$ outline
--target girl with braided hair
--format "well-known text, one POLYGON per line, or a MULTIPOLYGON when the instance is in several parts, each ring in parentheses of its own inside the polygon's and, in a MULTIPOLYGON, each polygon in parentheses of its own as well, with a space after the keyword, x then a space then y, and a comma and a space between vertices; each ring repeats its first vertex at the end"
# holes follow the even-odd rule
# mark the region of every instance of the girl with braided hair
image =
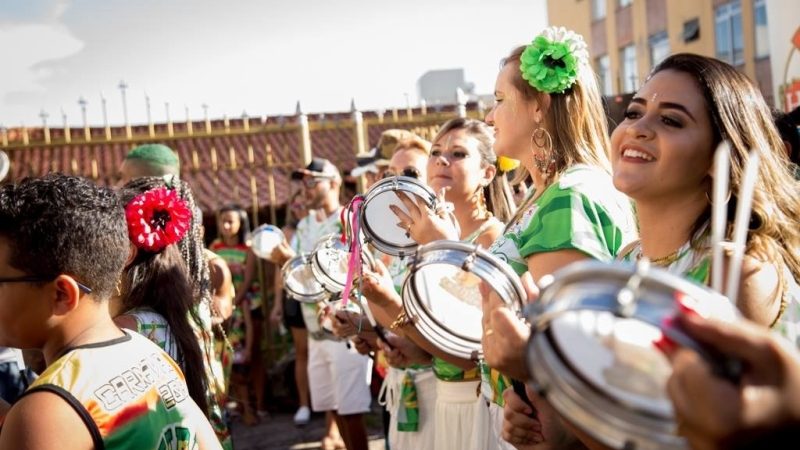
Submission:
POLYGON ((125 205, 139 194, 158 189, 172 187, 188 210, 186 221, 187 230, 180 240, 157 253, 138 250, 123 275, 124 292, 121 311, 129 311, 115 319, 121 326, 135 330, 142 325, 135 321, 137 314, 152 318, 148 310, 161 314, 169 326, 168 330, 194 355, 194 348, 198 350, 199 364, 192 355, 191 367, 182 365, 192 392, 192 383, 198 384, 195 389, 201 389, 203 401, 197 403, 206 413, 218 437, 224 448, 232 448, 228 427, 224 418, 222 405, 226 402, 226 386, 222 366, 215 349, 212 327, 212 303, 211 282, 202 239, 202 214, 196 204, 190 187, 186 182, 162 177, 145 177, 132 180, 123 187, 120 195, 125 205), (165 302, 166 297, 172 301, 165 302))

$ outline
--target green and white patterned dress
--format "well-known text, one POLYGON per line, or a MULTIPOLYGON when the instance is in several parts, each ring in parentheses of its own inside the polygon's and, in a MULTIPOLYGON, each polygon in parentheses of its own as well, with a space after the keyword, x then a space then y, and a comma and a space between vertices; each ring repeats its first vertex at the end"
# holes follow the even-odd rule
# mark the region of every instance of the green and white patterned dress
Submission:
MULTIPOLYGON (((603 261, 611 261, 624 246, 636 239, 636 223, 630 200, 614 188, 610 175, 600 168, 578 164, 567 169, 556 182, 547 187, 541 195, 530 203, 526 210, 516 222, 509 225, 503 235, 489 248, 490 252, 507 262, 517 274, 521 275, 528 271, 527 258, 535 254, 567 250, 578 250, 591 258, 603 261)), ((503 403, 502 393, 510 384, 510 380, 482 364, 482 394, 502 407, 503 403)), ((530 192, 529 198, 536 193, 530 192)))

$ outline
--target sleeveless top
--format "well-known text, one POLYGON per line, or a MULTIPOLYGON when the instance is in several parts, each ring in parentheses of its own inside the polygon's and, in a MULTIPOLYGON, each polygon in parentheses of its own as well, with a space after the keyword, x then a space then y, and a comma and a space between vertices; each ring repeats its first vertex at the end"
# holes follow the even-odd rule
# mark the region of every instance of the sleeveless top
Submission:
POLYGON ((91 434, 95 449, 126 450, 173 448, 194 449, 198 447, 197 431, 206 421, 204 414, 190 398, 183 374, 175 362, 157 346, 141 335, 124 330, 125 336, 111 340, 67 349, 64 354, 48 367, 23 395, 45 390, 62 397, 79 415, 91 434))
MULTIPOLYGON (((232 281, 235 288, 239 288, 244 281, 245 277, 247 255, 249 248, 246 244, 241 243, 231 246, 226 244, 219 239, 215 239, 209 247, 211 251, 223 259, 228 265, 232 277, 232 281)), ((247 295, 250 302, 250 308, 253 310, 261 307, 261 292, 257 277, 253 280, 247 295)))
MULTIPOLYGON (((527 258, 535 254, 565 250, 577 250, 591 258, 602 261, 611 261, 624 246, 635 239, 637 235, 636 223, 631 202, 626 196, 615 189, 610 175, 601 169, 583 164, 577 164, 565 170, 558 180, 548 186, 539 197, 531 201, 536 192, 532 189, 523 205, 528 205, 518 220, 508 225, 503 235, 494 242, 488 251, 507 262, 517 274, 521 275, 528 271, 527 258)), ((503 407, 502 392, 511 385, 510 379, 481 363, 482 393, 488 399, 503 407)))
POLYGON ((166 319, 160 314, 149 308, 148 307, 132 309, 124 314, 132 316, 136 319, 137 327, 136 331, 140 334, 156 344, 183 368, 183 359, 174 336, 171 331, 166 319))
MULTIPOLYGON (((711 267, 712 257, 709 228, 707 223, 698 233, 694 239, 685 243, 678 250, 668 264, 661 267, 672 273, 679 275, 700 285, 711 286, 711 267)), ((780 311, 770 328, 800 350, 800 288, 787 266, 783 264, 779 276, 780 289, 782 294, 780 311)), ((637 241, 626 249, 619 257, 620 261, 634 262, 642 258, 641 243, 637 241)))

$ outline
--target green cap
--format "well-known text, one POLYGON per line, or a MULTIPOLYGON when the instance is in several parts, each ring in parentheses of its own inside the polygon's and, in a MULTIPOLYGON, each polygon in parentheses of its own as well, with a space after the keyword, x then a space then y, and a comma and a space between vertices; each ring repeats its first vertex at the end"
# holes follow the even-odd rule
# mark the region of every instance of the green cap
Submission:
POLYGON ((180 167, 180 161, 177 154, 168 146, 161 144, 144 144, 133 149, 126 155, 125 159, 138 161, 160 166, 180 167))

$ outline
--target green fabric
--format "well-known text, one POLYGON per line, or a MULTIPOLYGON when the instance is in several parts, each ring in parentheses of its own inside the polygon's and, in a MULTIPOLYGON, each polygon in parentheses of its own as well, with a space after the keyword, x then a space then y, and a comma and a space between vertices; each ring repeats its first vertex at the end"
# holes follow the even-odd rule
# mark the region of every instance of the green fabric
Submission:
MULTIPOLYGON (((569 168, 534 201, 515 223, 509 225, 504 234, 494 242, 489 251, 509 264, 519 276, 528 271, 527 258, 535 254, 565 250, 578 250, 590 258, 602 261, 611 261, 625 244, 634 240, 636 236, 636 224, 630 200, 614 188, 610 175, 598 168, 580 164, 569 168)), ((510 379, 481 363, 482 388, 484 395, 503 406, 502 392, 512 384, 510 379)))
POLYGON ((132 149, 125 157, 126 160, 137 161, 159 166, 180 167, 180 162, 177 154, 168 146, 161 144, 145 144, 132 149))
POLYGON ((398 431, 407 432, 414 432, 418 431, 419 425, 419 413, 417 391, 413 376, 410 371, 406 371, 403 378, 401 389, 401 399, 400 406, 398 410, 398 416, 397 427, 398 431))
POLYGON ((433 359, 433 370, 436 377, 443 381, 463 381, 476 380, 480 378, 478 367, 466 371, 461 368, 442 359, 434 356, 433 359))

